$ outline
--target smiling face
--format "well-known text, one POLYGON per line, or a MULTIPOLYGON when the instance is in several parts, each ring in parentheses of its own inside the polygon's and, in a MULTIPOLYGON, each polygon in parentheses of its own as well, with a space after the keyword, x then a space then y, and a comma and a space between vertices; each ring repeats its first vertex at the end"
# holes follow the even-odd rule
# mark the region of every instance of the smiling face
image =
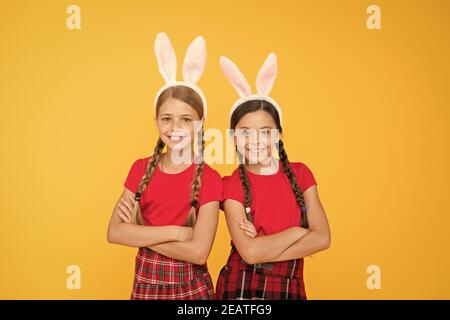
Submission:
POLYGON ((272 154, 272 147, 277 140, 277 127, 271 114, 263 110, 257 110, 257 111, 246 113, 239 121, 236 126, 234 141, 240 153, 244 156, 246 163, 255 164, 265 164, 272 154))
POLYGON ((169 88, 160 95, 156 107, 156 122, 160 137, 169 150, 182 150, 193 145, 194 138, 194 134, 201 129, 201 120, 203 116, 203 109, 200 96, 193 90, 185 86, 177 86, 169 88))
POLYGON ((194 122, 195 120, 199 121, 200 119, 198 114, 191 106, 184 102, 174 98, 170 97, 160 106, 157 118, 157 125, 161 139, 169 149, 176 150, 180 150, 192 145, 194 138, 194 122))
POLYGON ((265 100, 250 100, 243 103, 235 109, 231 116, 230 123, 230 129, 234 130, 234 142, 237 147, 238 151, 245 159, 245 163, 252 164, 268 164, 273 159, 272 154, 277 143, 281 137, 282 129, 280 123, 278 112, 274 106, 269 102, 265 100))

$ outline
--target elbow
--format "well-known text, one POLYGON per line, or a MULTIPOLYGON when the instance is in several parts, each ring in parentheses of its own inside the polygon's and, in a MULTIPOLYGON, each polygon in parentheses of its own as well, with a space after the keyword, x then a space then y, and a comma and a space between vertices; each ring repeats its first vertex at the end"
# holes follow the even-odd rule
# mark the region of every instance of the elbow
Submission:
POLYGON ((115 243, 114 238, 114 237, 111 231, 108 230, 107 235, 107 242, 111 244, 114 244, 115 243))
POLYGON ((198 265, 202 265, 206 264, 209 254, 207 252, 203 252, 199 251, 194 255, 194 258, 192 262, 193 263, 198 265))
POLYGON ((322 240, 322 244, 323 250, 325 250, 329 248, 330 248, 331 244, 331 238, 330 233, 327 233, 323 235, 322 240))
POLYGON ((117 236, 115 231, 114 228, 110 227, 109 226, 107 233, 107 242, 111 244, 117 244, 117 236))
POLYGON ((250 265, 257 264, 258 262, 254 258, 250 256, 245 256, 247 257, 242 257, 242 258, 246 263, 250 265))
POLYGON ((207 258, 201 257, 197 257, 191 262, 197 265, 202 265, 206 264, 207 260, 207 258))
POLYGON ((245 249, 240 251, 241 258, 248 264, 252 265, 258 263, 259 263, 257 256, 256 250, 255 250, 250 247, 251 248, 245 248, 245 249))

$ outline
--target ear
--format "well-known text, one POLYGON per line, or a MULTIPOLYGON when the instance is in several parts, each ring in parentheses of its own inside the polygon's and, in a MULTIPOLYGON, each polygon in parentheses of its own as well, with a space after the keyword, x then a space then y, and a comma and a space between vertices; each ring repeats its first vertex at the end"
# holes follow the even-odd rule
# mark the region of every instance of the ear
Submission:
POLYGON ((165 33, 158 33, 155 40, 154 47, 156 57, 160 73, 161 73, 166 83, 172 82, 176 80, 176 74, 177 64, 175 52, 171 43, 168 37, 165 33))
POLYGON ((268 96, 273 86, 277 73, 277 57, 274 53, 270 53, 267 57, 264 63, 260 69, 258 75, 256 79, 256 83, 257 93, 262 96, 268 96))
POLYGON ((188 48, 185 57, 183 65, 183 76, 185 81, 190 82, 195 84, 200 78, 204 70, 206 62, 206 46, 204 38, 198 35, 192 42, 188 48))
POLYGON ((242 73, 234 63, 226 57, 222 56, 220 58, 220 64, 221 68, 224 73, 226 78, 227 78, 238 93, 240 97, 246 97, 251 95, 251 90, 250 86, 242 73))

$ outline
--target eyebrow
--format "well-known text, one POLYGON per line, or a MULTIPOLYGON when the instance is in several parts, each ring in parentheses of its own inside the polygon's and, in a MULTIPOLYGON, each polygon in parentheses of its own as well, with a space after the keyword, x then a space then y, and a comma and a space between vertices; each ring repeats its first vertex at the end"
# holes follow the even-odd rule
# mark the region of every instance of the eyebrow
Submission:
MULTIPOLYGON (((269 126, 265 126, 260 128, 257 130, 266 129, 275 129, 269 126)), ((237 130, 242 129, 251 129, 253 128, 245 127, 240 127, 238 128, 237 129, 237 130)))
MULTIPOLYGON (((172 116, 172 114, 168 113, 164 113, 160 114, 160 116, 172 116)), ((179 116, 184 116, 193 117, 193 115, 189 114, 183 114, 179 116)))

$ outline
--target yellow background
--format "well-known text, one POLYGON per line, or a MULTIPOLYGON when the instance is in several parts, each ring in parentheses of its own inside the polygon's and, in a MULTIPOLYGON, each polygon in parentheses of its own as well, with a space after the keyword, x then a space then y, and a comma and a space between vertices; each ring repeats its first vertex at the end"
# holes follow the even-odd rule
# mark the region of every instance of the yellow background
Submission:
MULTIPOLYGON (((1 147, 0 298, 6 299, 128 299, 132 283, 135 249, 106 243, 107 224, 113 207, 123 188, 123 182, 133 161, 151 154, 157 138, 151 110, 154 94, 163 84, 152 49, 156 32, 168 32, 181 62, 188 45, 195 36, 203 35, 207 41, 208 58, 206 71, 199 83, 208 97, 209 111, 206 128, 227 129, 229 109, 237 96, 222 74, 218 62, 219 55, 227 55, 243 70, 253 87, 257 72, 268 53, 274 51, 279 57, 279 73, 272 94, 283 108, 285 143, 291 161, 302 161, 311 168, 318 182, 318 189, 332 228, 332 248, 305 260, 305 283, 309 299, 450 299, 449 183, 450 47, 450 1, 128 1, 0 1, 0 65, 1 147), (66 289, 66 267, 73 264, 81 266, 81 290, 66 289), (372 3, 381 7, 382 30, 368 30, 366 9, 372 3), (381 267, 381 290, 370 290, 366 288, 367 267, 373 264, 381 267), (66 9, 72 3, 81 8, 81 30, 68 30, 66 9)), ((229 253, 229 238, 222 211, 220 225, 208 263, 214 282, 229 253)), ((212 165, 224 176, 232 171, 233 165, 212 165)))

